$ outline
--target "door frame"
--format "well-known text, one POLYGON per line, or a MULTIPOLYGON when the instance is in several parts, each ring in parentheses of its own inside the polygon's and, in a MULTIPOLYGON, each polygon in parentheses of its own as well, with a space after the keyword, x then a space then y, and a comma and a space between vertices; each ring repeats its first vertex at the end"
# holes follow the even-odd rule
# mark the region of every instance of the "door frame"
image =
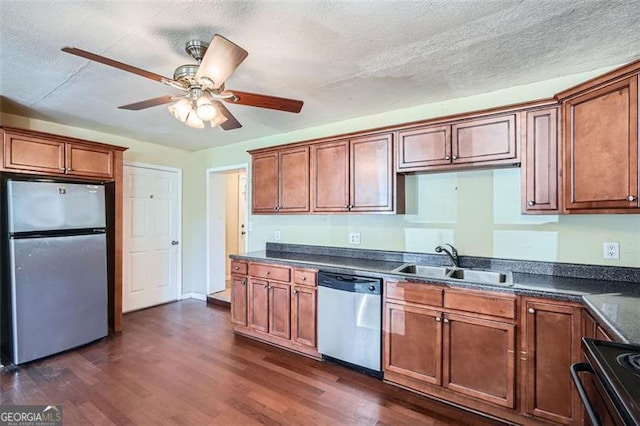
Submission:
MULTIPOLYGON (((212 281, 214 278, 211 273, 212 253, 221 251, 226 252, 225 241, 215 241, 211 238, 212 222, 213 200, 212 193, 216 193, 217 197, 222 200, 222 206, 219 205, 216 207, 225 209, 225 196, 226 190, 224 186, 211 185, 214 175, 225 174, 232 171, 244 171, 248 183, 248 163, 239 164, 210 168, 206 168, 206 270, 206 295, 211 294, 214 290, 220 291, 225 289, 226 272, 222 277, 217 279, 217 285, 212 286, 212 281)), ((249 235, 249 227, 248 223, 249 217, 249 197, 250 195, 248 185, 246 190, 247 200, 244 217, 247 231, 245 238, 245 253, 248 249, 249 235)))
MULTIPOLYGON (((182 169, 148 163, 124 160, 123 165, 125 166, 177 173, 176 174, 178 181, 177 195, 178 197, 178 205, 176 211, 178 224, 177 229, 177 239, 179 242, 178 250, 177 281, 177 289, 176 300, 181 300, 183 293, 183 278, 182 274, 183 268, 183 245, 182 230, 183 226, 182 221, 183 199, 182 187, 183 185, 183 178, 182 169)), ((124 233, 124 225, 122 238, 123 240, 123 254, 125 251, 126 239, 124 233)), ((123 181, 123 199, 124 201, 127 188, 123 181)), ((124 276, 123 278, 123 285, 124 283, 124 276)))

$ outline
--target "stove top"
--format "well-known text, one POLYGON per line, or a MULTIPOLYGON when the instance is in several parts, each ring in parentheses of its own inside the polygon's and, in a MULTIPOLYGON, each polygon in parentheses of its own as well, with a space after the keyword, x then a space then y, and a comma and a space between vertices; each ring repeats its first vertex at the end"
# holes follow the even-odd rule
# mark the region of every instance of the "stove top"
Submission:
POLYGON ((631 424, 640 424, 640 346, 583 338, 583 345, 586 354, 595 372, 599 377, 616 406, 631 424))

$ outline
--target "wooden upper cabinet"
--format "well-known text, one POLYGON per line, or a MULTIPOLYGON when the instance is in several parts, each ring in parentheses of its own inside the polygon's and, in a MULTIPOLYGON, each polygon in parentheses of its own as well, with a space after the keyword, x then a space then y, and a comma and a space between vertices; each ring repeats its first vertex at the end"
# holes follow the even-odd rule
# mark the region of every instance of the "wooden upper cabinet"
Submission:
POLYGON ((4 132, 4 168, 8 170, 24 170, 42 172, 56 175, 61 174, 65 174, 65 144, 63 141, 46 139, 46 138, 31 137, 20 134, 13 134, 9 132, 4 132))
POLYGON ((281 149, 252 155, 252 210, 253 214, 262 213, 296 213, 309 211, 309 147, 304 147, 281 149))
POLYGON ((519 163, 519 112, 512 111, 507 113, 484 116, 454 122, 434 124, 415 128, 398 130, 396 171, 401 172, 409 172, 432 171, 444 169, 451 170, 469 167, 496 165, 511 165, 519 163))
POLYGON ((393 212, 395 207, 392 133, 382 134, 318 144, 312 147, 312 173, 313 177, 312 202, 312 211, 317 212, 393 212))
POLYGON ((103 179, 112 179, 114 175, 115 159, 115 147, 52 135, 24 130, 2 129, 4 137, 4 155, 2 167, 7 170, 18 172, 34 172, 39 174, 56 175, 65 175, 103 179))
POLYGON ((279 202, 278 208, 279 212, 309 212, 310 206, 309 187, 310 189, 309 180, 310 176, 309 169, 309 147, 300 147, 281 151, 279 153, 279 202))
POLYGON ((92 177, 102 177, 109 178, 113 176, 113 150, 78 144, 68 143, 66 146, 66 173, 70 175, 92 177))
POLYGON ((517 123, 518 117, 516 112, 508 114, 466 121, 452 125, 452 148, 451 152, 453 164, 477 163, 490 164, 499 164, 503 162, 514 163, 520 156, 516 145, 518 137, 517 123))
POLYGON ((350 170, 349 161, 349 140, 342 140, 312 146, 311 156, 312 160, 313 185, 312 192, 312 208, 314 212, 345 212, 349 210, 350 197, 349 196, 349 174, 350 170))
POLYGON ((394 211, 393 182, 394 173, 393 166, 392 134, 383 134, 374 136, 352 139, 350 143, 350 199, 349 210, 358 212, 383 211, 394 211))
POLYGON ((563 181, 564 197, 564 208, 569 212, 617 212, 640 207, 638 200, 639 193, 638 170, 638 76, 634 75, 612 82, 563 101, 564 127, 563 151, 565 172, 563 181))
POLYGON ((525 152, 522 164, 522 213, 539 213, 546 214, 557 213, 559 209, 558 175, 559 171, 558 153, 559 149, 558 138, 558 106, 526 112, 526 135, 524 140, 525 152))
POLYGON ((252 213, 276 213, 278 204, 278 152, 270 152, 268 153, 252 155, 252 213))
POLYGON ((451 125, 432 125, 414 129, 398 131, 397 150, 397 171, 402 172, 420 171, 430 167, 447 165, 451 164, 451 125))

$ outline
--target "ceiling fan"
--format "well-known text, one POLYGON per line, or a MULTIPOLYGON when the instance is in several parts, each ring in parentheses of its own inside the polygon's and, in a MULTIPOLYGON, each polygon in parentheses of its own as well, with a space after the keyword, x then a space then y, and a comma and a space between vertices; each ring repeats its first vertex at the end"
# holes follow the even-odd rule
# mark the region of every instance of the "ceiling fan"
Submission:
POLYGON ((298 100, 225 89, 225 81, 244 60, 249 55, 247 51, 217 33, 209 44, 196 40, 187 41, 185 48, 187 52, 197 63, 179 66, 174 72, 173 78, 166 77, 99 55, 73 47, 63 47, 62 51, 123 70, 162 83, 186 93, 175 95, 166 95, 118 107, 127 110, 138 110, 171 103, 169 110, 174 117, 190 127, 201 128, 208 122, 212 127, 220 125, 225 131, 243 127, 221 101, 231 103, 296 113, 300 112, 303 105, 302 101, 298 100))

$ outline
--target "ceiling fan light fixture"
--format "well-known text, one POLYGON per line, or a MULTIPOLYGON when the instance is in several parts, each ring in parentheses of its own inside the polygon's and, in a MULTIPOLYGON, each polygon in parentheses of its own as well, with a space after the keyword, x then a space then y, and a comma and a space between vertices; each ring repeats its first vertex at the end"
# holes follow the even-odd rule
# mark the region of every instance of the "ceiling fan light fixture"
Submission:
POLYGON ((169 106, 168 108, 173 117, 182 122, 185 123, 189 115, 192 111, 191 102, 187 99, 182 99, 177 102, 169 106))
POLYGON ((204 121, 212 121, 216 116, 218 111, 211 102, 207 95, 202 95, 197 99, 196 106, 196 112, 199 118, 204 121))
POLYGON ((192 110, 191 111, 184 122, 187 126, 194 128, 204 128, 204 124, 203 120, 200 119, 197 114, 196 111, 192 110))

